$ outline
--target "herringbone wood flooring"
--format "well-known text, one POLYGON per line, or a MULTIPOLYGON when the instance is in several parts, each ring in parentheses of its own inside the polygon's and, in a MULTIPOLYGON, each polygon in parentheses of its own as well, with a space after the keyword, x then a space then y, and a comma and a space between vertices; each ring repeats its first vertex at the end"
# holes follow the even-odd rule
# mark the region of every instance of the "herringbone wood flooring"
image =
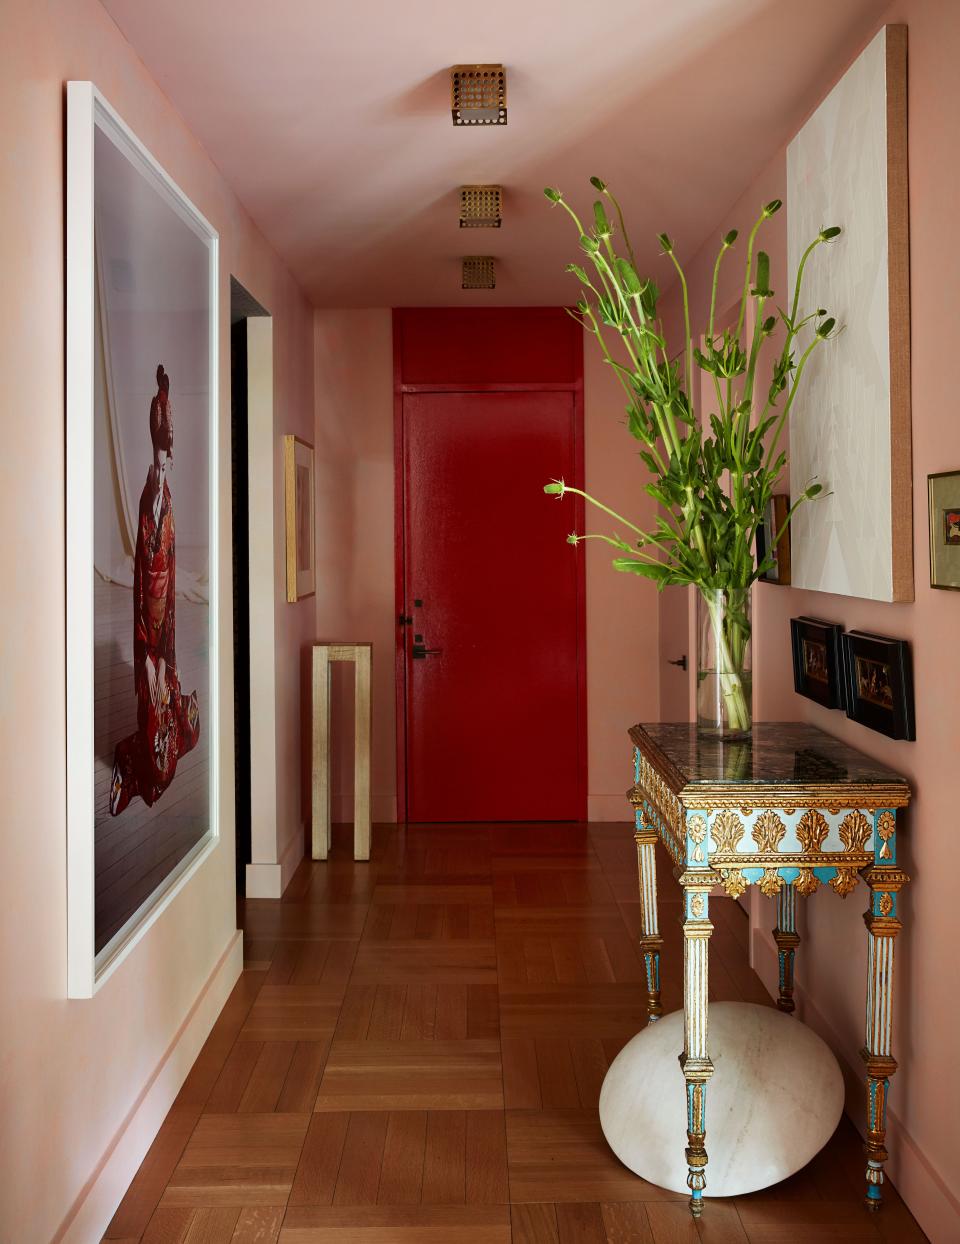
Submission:
MULTIPOLYGON (((921 1242, 924 1237, 889 1183, 885 1209, 871 1216, 862 1205, 862 1154, 854 1129, 845 1119, 827 1147, 807 1168, 779 1186, 732 1201, 708 1201, 700 1224, 690 1218, 685 1198, 643 1182, 619 1164, 604 1143, 596 1114, 600 1086, 610 1061, 645 1021, 637 943, 638 913, 632 833, 627 825, 375 828, 371 863, 352 863, 349 831, 339 831, 328 863, 303 862, 281 901, 250 900, 242 907, 247 966, 104 1238, 114 1244, 516 1244, 802 1244, 811 1240, 921 1242)), ((747 961, 745 916, 724 898, 712 904, 711 997, 770 1003, 747 961)), ((677 895, 663 861, 664 1005, 668 1011, 681 1006, 682 952, 677 895)))

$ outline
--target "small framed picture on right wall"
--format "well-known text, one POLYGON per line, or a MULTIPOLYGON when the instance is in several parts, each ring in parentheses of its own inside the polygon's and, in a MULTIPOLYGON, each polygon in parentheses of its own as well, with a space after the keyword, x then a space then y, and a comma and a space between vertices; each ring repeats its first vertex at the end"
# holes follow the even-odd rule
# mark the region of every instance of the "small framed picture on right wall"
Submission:
POLYGON ((929 518, 930 522, 930 578, 932 587, 950 590, 960 590, 960 470, 928 475, 929 518))
POLYGON ((846 716, 865 726, 895 739, 915 740, 913 680, 909 644, 905 641, 859 631, 850 631, 842 635, 844 677, 846 681, 846 716))

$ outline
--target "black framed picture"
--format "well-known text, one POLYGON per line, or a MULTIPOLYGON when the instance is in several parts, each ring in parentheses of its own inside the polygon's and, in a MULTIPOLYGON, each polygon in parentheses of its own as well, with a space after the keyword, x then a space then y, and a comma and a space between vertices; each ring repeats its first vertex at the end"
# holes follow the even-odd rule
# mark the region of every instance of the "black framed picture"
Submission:
POLYGON ((845 707, 845 686, 842 671, 841 626, 819 619, 801 616, 790 620, 795 691, 831 709, 845 707))
POLYGON ((846 686, 846 710, 848 718, 895 739, 915 740, 913 683, 910 651, 908 642, 863 632, 853 631, 842 635, 843 663, 846 686))

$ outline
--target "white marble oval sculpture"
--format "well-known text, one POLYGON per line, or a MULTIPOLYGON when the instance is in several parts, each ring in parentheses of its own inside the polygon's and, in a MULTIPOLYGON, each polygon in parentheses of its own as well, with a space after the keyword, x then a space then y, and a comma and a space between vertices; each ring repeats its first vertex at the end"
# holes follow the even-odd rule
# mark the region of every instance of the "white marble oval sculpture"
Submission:
MULTIPOLYGON (((775 1184, 801 1168, 823 1147, 836 1128, 843 1108, 844 1086, 837 1060, 824 1042, 801 1022, 772 1008, 726 1001, 709 1005, 708 1045, 715 1071, 708 1084, 706 1098, 707 1196, 738 1196, 775 1184)), ((599 1101, 601 1127, 611 1148, 624 1164, 648 1182, 681 1193, 687 1190, 685 1082, 677 1058, 683 1047, 683 1012, 678 1010, 644 1029, 625 1046, 607 1071, 599 1101)))

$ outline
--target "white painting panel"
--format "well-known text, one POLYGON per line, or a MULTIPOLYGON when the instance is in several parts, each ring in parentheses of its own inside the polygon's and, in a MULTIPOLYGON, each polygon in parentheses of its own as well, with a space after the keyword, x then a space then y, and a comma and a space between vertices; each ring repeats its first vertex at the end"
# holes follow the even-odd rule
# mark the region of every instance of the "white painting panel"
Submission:
POLYGON ((796 496, 815 478, 827 494, 800 508, 792 521, 792 576, 796 587, 884 601, 896 600, 894 566, 894 519, 891 488, 891 376, 888 175, 887 29, 877 35, 789 145, 787 155, 788 206, 788 271, 794 275, 804 249, 824 226, 840 225, 844 232, 836 242, 816 249, 805 269, 800 305, 806 312, 825 307, 843 328, 838 337, 814 352, 790 420, 791 495, 796 496))

